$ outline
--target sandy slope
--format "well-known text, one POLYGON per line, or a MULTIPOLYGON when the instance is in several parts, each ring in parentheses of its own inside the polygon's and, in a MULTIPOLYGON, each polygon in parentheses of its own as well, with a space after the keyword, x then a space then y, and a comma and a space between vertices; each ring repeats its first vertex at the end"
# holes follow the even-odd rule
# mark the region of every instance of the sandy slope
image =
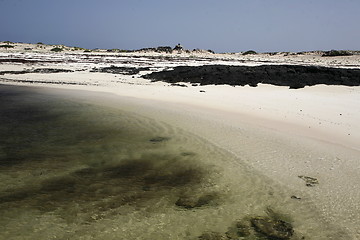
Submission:
MULTIPOLYGON (((355 240, 360 238, 360 192, 358 191, 360 180, 359 160, 360 156, 360 87, 328 86, 321 85, 290 90, 286 87, 263 85, 257 87, 205 86, 196 86, 180 87, 161 82, 153 83, 142 78, 141 73, 133 77, 128 75, 101 73, 89 73, 90 69, 95 66, 108 66, 112 64, 131 66, 149 65, 155 69, 180 65, 193 65, 210 64, 215 61, 221 63, 255 65, 265 61, 276 63, 309 64, 345 67, 349 66, 360 67, 359 56, 326 59, 315 56, 292 57, 270 56, 256 56, 243 62, 231 55, 222 55, 217 59, 168 61, 148 58, 151 54, 144 54, 139 58, 134 58, 129 54, 121 55, 123 62, 116 62, 116 56, 102 56, 99 62, 84 60, 73 62, 25 64, 11 63, 0 63, 0 71, 18 70, 42 67, 53 68, 84 69, 84 71, 69 73, 43 74, 31 73, 18 75, 8 74, 0 76, 0 83, 94 91, 116 94, 117 98, 104 96, 103 103, 115 106, 118 101, 128 101, 134 104, 132 111, 138 111, 147 116, 160 119, 183 128, 212 142, 218 146, 238 156, 257 171, 294 190, 294 193, 310 199, 330 221, 349 230, 355 240), (313 188, 305 186, 299 175, 304 175, 317 178, 321 184, 313 188), (68 85, 69 82, 85 85, 68 85)), ((32 54, 26 58, 60 58, 55 54, 32 54)), ((78 59, 84 56, 62 55, 62 59, 68 57, 78 59)), ((8 52, 2 52, 2 58, 12 55, 8 52)), ((23 53, 18 53, 17 57, 24 57, 23 53)))

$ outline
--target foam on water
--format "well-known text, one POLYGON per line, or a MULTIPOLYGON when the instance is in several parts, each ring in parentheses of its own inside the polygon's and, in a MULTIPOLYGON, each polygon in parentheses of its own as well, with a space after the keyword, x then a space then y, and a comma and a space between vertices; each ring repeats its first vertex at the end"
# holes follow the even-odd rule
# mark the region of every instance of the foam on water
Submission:
MULTIPOLYGON (((34 92, 28 89, 2 86, 0 94, 0 239, 196 239, 205 232, 218 232, 223 235, 235 221, 241 221, 250 226, 249 219, 254 216, 277 215, 294 226, 294 239, 347 239, 346 233, 326 223, 309 202, 290 199, 288 193, 270 180, 255 173, 236 157, 189 133, 160 121, 148 118, 126 111, 92 105, 34 92)), ((252 234, 245 239, 267 239, 252 230, 252 234)))

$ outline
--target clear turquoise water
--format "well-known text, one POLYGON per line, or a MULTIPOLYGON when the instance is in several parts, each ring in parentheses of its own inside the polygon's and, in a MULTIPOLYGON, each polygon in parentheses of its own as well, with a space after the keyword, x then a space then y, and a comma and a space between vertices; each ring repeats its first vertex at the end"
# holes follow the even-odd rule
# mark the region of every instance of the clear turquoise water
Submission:
MULTIPOLYGON (((207 142, 172 126, 125 111, 88 104, 19 87, 0 86, 0 239, 197 239, 203 232, 214 232, 225 233, 236 220, 248 218, 252 216, 266 216, 274 210, 285 219, 293 224, 295 231, 294 239, 346 239, 346 235, 332 226, 328 226, 317 215, 316 210, 311 208, 311 204, 297 202, 289 198, 289 194, 267 179, 258 176, 244 165, 239 164, 235 157, 226 153, 207 142), (185 207, 178 202, 185 197, 189 199, 203 199, 197 206, 185 207)), ((266 239, 252 231, 252 235, 243 239, 266 239)))

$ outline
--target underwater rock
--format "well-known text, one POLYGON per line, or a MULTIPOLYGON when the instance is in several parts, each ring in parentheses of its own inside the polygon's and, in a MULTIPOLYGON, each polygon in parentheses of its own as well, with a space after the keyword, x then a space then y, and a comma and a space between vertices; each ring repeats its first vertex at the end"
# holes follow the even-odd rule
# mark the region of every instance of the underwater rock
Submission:
POLYGON ((199 197, 197 196, 182 196, 176 201, 175 205, 188 209, 190 209, 205 206, 203 205, 207 205, 213 202, 217 197, 217 195, 213 193, 208 193, 210 194, 205 194, 199 197))
POLYGON ((319 184, 318 180, 315 178, 301 175, 299 176, 297 176, 301 179, 305 181, 306 185, 306 186, 311 187, 315 186, 315 185, 319 184))
POLYGON ((208 232, 204 233, 200 236, 197 238, 200 240, 226 240, 227 238, 223 235, 219 233, 215 232, 208 232))
POLYGON ((250 236, 251 232, 251 230, 250 226, 243 223, 239 221, 238 222, 234 222, 236 223, 232 225, 234 226, 229 227, 227 232, 226 233, 226 237, 227 235, 228 239, 237 239, 240 237, 245 237, 250 236))
POLYGON ((155 143, 162 142, 170 140, 170 138, 166 137, 162 137, 158 136, 160 137, 155 137, 149 140, 151 142, 155 143))
POLYGON ((262 234, 269 238, 269 239, 278 240, 286 240, 291 238, 294 232, 292 225, 282 220, 277 219, 273 219, 269 217, 255 217, 250 220, 252 225, 257 232, 262 234))
POLYGON ((193 156, 196 154, 192 152, 182 152, 181 155, 182 156, 186 157, 189 156, 193 156))

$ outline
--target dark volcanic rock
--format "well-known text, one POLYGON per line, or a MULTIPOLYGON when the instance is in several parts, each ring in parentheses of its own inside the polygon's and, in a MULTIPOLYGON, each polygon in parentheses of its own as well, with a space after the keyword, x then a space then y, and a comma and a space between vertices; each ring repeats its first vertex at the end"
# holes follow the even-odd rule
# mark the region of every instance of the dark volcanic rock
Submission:
POLYGON ((207 65, 206 65, 204 66, 179 66, 169 71, 154 72, 142 77, 156 81, 163 81, 171 83, 183 82, 200 83, 201 85, 218 84, 238 85, 242 86, 246 85, 255 86, 259 83, 269 84, 281 86, 288 86, 294 89, 318 84, 335 85, 356 86, 360 86, 360 69, 348 69, 332 68, 312 66, 278 65, 265 65, 252 67, 248 66, 207 65))
POLYGON ((137 74, 141 71, 145 71, 150 69, 147 67, 140 68, 132 67, 123 67, 111 66, 109 67, 98 68, 94 68, 89 72, 94 72, 109 73, 116 74, 133 75, 137 74))
POLYGON ((72 70, 65 69, 61 69, 45 68, 39 68, 41 69, 36 69, 30 72, 35 73, 56 73, 71 72, 75 72, 72 70))
POLYGON ((38 69, 31 70, 13 71, 2 71, 1 70, 0 75, 9 74, 19 74, 36 73, 57 73, 70 72, 74 72, 73 70, 63 69, 45 68, 40 68, 38 69))
POLYGON ((1 60, 0 58, 0 63, 4 62, 8 62, 23 63, 28 64, 45 63, 59 63, 63 61, 59 60, 38 60, 30 59, 14 58, 2 58, 1 60))

